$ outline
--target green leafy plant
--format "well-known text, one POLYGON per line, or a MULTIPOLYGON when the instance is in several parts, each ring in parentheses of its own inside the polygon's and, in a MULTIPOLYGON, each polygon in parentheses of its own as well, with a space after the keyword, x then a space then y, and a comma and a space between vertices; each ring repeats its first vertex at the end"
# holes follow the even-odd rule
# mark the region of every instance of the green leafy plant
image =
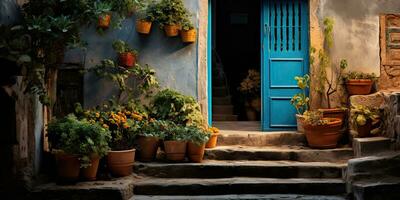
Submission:
POLYGON ((93 5, 93 9, 92 11, 94 16, 98 17, 106 14, 110 14, 113 8, 112 5, 112 3, 105 1, 98 1, 100 2, 95 1, 93 5))
POLYGON ((151 103, 150 111, 150 115, 156 119, 165 120, 169 120, 181 125, 202 125, 204 122, 200 109, 200 106, 196 100, 192 97, 181 94, 178 92, 170 89, 166 89, 157 93, 154 97, 151 103))
POLYGON ((371 123, 373 123, 371 122, 377 120, 380 118, 379 111, 380 110, 376 109, 361 105, 351 106, 351 121, 352 123, 355 127, 362 126, 366 125, 368 122, 371 123))
POLYGON ((182 0, 161 0, 157 5, 158 14, 156 19, 159 23, 161 28, 166 25, 181 25, 184 20, 189 14, 188 10, 186 9, 182 0))
POLYGON ((156 20, 156 16, 159 16, 161 12, 159 9, 158 5, 155 1, 151 1, 146 3, 138 10, 137 17, 140 20, 151 22, 153 22, 156 20))
POLYGON ((304 119, 304 123, 313 126, 325 125, 329 123, 329 122, 330 121, 325 118, 323 118, 323 113, 319 111, 305 111, 303 115, 304 119))
POLYGON ((291 104, 296 108, 297 113, 301 115, 305 112, 309 110, 309 102, 310 100, 308 96, 307 95, 307 89, 309 88, 310 80, 310 76, 307 74, 302 77, 296 76, 295 79, 297 82, 298 87, 302 90, 302 92, 294 95, 291 100, 291 104))
POLYGON ((194 126, 190 126, 186 128, 187 130, 187 136, 188 140, 196 144, 197 145, 201 145, 205 144, 209 140, 211 136, 211 132, 210 131, 200 127, 194 126))
POLYGON ((112 46, 114 50, 118 53, 131 53, 135 55, 139 54, 137 52, 137 51, 132 48, 125 42, 121 40, 117 40, 113 42, 112 46))
POLYGON ((377 78, 375 74, 373 73, 368 73, 353 71, 351 71, 349 72, 345 74, 344 73, 343 79, 345 82, 352 79, 358 80, 363 79, 367 79, 375 81, 377 78))
POLYGON ((109 150, 109 143, 111 139, 111 135, 108 129, 103 128, 99 124, 95 122, 91 122, 85 119, 81 120, 77 119, 74 115, 71 114, 62 119, 56 120, 51 121, 48 126, 48 135, 51 148, 54 149, 63 151, 65 153, 73 155, 79 155, 82 169, 90 166, 90 156, 95 154, 101 157, 105 156, 109 150))
POLYGON ((176 124, 170 121, 166 127, 166 134, 164 138, 164 141, 188 141, 188 136, 187 132, 188 132, 186 127, 181 125, 176 124))
POLYGON ((168 121, 158 120, 154 119, 150 119, 142 122, 138 135, 146 137, 155 137, 160 139, 164 139, 167 133, 167 128, 170 124, 170 122, 168 121))

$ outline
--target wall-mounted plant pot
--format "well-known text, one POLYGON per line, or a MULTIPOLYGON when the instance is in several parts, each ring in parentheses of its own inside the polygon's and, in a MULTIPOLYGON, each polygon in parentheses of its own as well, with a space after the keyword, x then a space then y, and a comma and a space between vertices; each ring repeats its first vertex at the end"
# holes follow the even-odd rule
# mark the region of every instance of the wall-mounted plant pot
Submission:
POLYGON ((297 127, 297 131, 301 133, 304 133, 304 116, 299 114, 296 114, 297 127))
POLYGON ((197 163, 201 163, 203 160, 205 148, 205 144, 199 145, 196 144, 192 142, 188 142, 188 156, 190 161, 197 163))
POLYGON ((127 68, 131 68, 135 66, 136 64, 136 55, 131 52, 124 52, 126 53, 122 53, 118 54, 118 57, 119 65, 124 67, 127 68))
POLYGON ((72 183, 76 182, 79 178, 80 168, 80 164, 79 157, 74 155, 65 154, 60 152, 61 153, 56 153, 56 157, 57 175, 58 179, 56 180, 61 183, 72 183))
POLYGON ((165 25, 164 27, 165 35, 168 37, 175 37, 179 35, 180 27, 179 25, 165 25))
POLYGON ((182 30, 181 33, 181 38, 184 43, 192 43, 196 42, 197 37, 197 33, 196 29, 193 29, 189 30, 182 30))
POLYGON ((326 118, 338 118, 342 120, 343 121, 345 120, 347 112, 345 109, 337 108, 333 108, 329 109, 317 109, 323 113, 323 117, 326 118))
POLYGON ((213 133, 210 138, 206 144, 206 146, 204 147, 209 148, 215 148, 217 145, 218 137, 219 133, 213 133))
POLYGON ((109 14, 102 14, 104 15, 100 15, 98 18, 98 22, 97 27, 103 29, 108 29, 110 27, 111 19, 111 15, 109 14))
POLYGON ((368 79, 362 79, 358 80, 354 79, 351 79, 346 82, 347 90, 350 96, 351 95, 369 95, 372 89, 373 81, 368 79))
POLYGON ((136 26, 136 31, 141 34, 150 34, 152 25, 152 22, 147 21, 143 20, 137 20, 136 23, 135 28, 136 26))
POLYGON ((357 125, 357 137, 360 138, 370 137, 371 135, 370 133, 372 129, 372 124, 371 120, 367 120, 366 124, 362 126, 357 125))
POLYGON ((82 179, 88 181, 92 181, 96 180, 97 173, 99 164, 100 158, 99 156, 92 156, 91 159, 91 166, 90 166, 86 168, 82 168, 81 171, 81 175, 82 179))
POLYGON ((138 154, 138 159, 143 162, 149 162, 155 160, 155 159, 159 145, 159 139, 155 137, 149 137, 139 136, 137 140, 138 146, 139 146, 138 150, 139 156, 138 154))
POLYGON ((177 162, 184 161, 186 152, 187 142, 185 141, 164 141, 164 146, 167 159, 171 161, 177 162))
POLYGON ((325 149, 334 148, 336 147, 338 142, 342 135, 340 131, 342 126, 342 120, 338 118, 323 118, 329 121, 328 124, 324 125, 317 125, 313 126, 308 124, 304 124, 305 133, 307 141, 309 146, 313 148, 325 149))
POLYGON ((107 157, 107 164, 110 171, 114 176, 119 177, 127 176, 131 174, 132 174, 134 162, 135 160, 135 149, 129 149, 131 150, 117 151, 109 151, 107 157))

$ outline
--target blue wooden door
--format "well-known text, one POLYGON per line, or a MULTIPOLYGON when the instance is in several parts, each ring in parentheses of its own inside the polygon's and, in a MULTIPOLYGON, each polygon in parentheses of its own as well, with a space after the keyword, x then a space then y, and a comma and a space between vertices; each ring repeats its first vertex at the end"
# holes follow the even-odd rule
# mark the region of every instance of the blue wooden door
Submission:
POLYGON ((309 43, 309 29, 308 0, 263 0, 262 41, 263 41, 262 64, 262 93, 263 103, 262 124, 263 130, 286 130, 296 128, 296 119, 295 117, 296 111, 290 103, 291 97, 300 91, 293 77, 303 75, 308 73, 309 43))

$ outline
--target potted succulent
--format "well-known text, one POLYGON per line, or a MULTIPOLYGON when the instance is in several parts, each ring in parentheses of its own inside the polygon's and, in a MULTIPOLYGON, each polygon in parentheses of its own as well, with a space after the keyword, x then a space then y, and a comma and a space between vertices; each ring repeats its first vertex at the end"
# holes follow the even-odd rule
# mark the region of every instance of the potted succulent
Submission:
POLYGON ((166 132, 163 144, 167 159, 170 161, 177 162, 183 161, 185 159, 186 149, 188 139, 187 135, 188 131, 186 127, 181 125, 178 125, 172 122, 168 122, 170 123, 166 126, 166 132))
POLYGON ((246 102, 246 114, 249 121, 255 121, 257 120, 257 116, 261 109, 261 101, 260 94, 261 82, 260 73, 254 69, 250 69, 245 79, 243 79, 238 90, 244 95, 246 102))
POLYGON ((188 14, 188 12, 184 5, 183 1, 181 0, 161 0, 157 5, 160 11, 159 15, 157 16, 157 20, 159 23, 161 28, 164 29, 166 36, 170 37, 174 37, 179 35, 179 32, 181 28, 182 22, 184 19, 188 14))
POLYGON ((189 19, 185 19, 185 20, 182 25, 181 36, 182 41, 185 43, 192 43, 196 42, 197 36, 197 31, 193 24, 191 23, 189 19))
POLYGON ((137 159, 143 162, 149 162, 154 160, 156 156, 159 145, 160 139, 163 139, 165 136, 166 127, 168 126, 168 122, 159 120, 151 119, 149 119, 143 123, 139 133, 138 136, 137 141, 138 147, 137 147, 139 155, 137 159))
POLYGON ((112 6, 110 3, 102 1, 98 2, 94 2, 94 8, 93 10, 94 14, 97 18, 98 24, 97 22, 97 27, 101 29, 107 29, 110 27, 111 21, 111 14, 112 6))
POLYGON ((209 127, 208 130, 211 134, 209 140, 207 142, 205 147, 208 148, 215 148, 217 146, 217 142, 219 133, 219 129, 215 127, 209 127))
POLYGON ((136 23, 135 22, 136 31, 141 34, 146 34, 144 35, 150 34, 151 30, 152 24, 155 20, 155 16, 159 11, 156 3, 152 2, 151 3, 142 8, 138 13, 136 23))
POLYGON ((365 137, 370 137, 373 132, 372 130, 373 124, 380 120, 378 119, 380 118, 378 109, 370 108, 366 106, 360 105, 355 105, 357 106, 352 106, 351 111, 351 121, 353 125, 356 129, 358 134, 358 137, 362 138, 365 137))
POLYGON ((121 40, 117 40, 113 42, 112 46, 114 50, 118 53, 118 57, 119 65, 124 67, 129 68, 133 67, 136 65, 137 55, 137 51, 136 51, 130 47, 129 46, 127 43, 121 40))
POLYGON ((205 146, 211 135, 209 131, 199 127, 195 126, 194 126, 187 127, 187 129, 188 145, 187 152, 190 161, 198 163, 201 163, 203 159, 205 148, 205 146))
POLYGON ((342 126, 342 120, 338 118, 324 118, 322 112, 318 111, 308 111, 304 113, 304 128, 307 141, 309 146, 313 148, 322 148, 320 149, 335 148, 337 145, 338 141, 341 137, 341 133, 340 130, 342 126))
POLYGON ((295 107, 297 113, 296 116, 297 124, 297 128, 298 132, 303 133, 304 131, 304 118, 303 116, 304 112, 309 111, 309 102, 310 100, 306 93, 307 93, 307 89, 309 88, 310 78, 311 77, 307 74, 302 77, 300 77, 296 76, 295 79, 297 82, 298 87, 302 90, 302 92, 294 95, 291 100, 291 104, 295 107))
POLYGON ((374 73, 370 74, 361 72, 350 72, 346 74, 345 73, 344 79, 349 95, 365 95, 370 94, 373 84, 376 79, 376 75, 374 73))
POLYGON ((100 158, 106 155, 109 149, 108 143, 110 142, 111 136, 109 131, 94 121, 81 120, 77 119, 74 115, 70 114, 64 118, 50 122, 47 129, 50 146, 56 153, 57 171, 59 181, 76 181, 79 177, 80 172, 84 180, 95 180, 100 158))

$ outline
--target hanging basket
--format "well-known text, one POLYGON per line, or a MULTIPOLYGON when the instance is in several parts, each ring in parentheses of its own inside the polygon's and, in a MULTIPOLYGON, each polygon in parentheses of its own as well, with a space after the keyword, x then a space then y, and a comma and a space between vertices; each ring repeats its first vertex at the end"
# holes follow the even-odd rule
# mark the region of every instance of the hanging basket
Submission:
POLYGON ((164 28, 165 33, 167 37, 175 37, 179 35, 180 26, 178 25, 165 25, 164 28))
POLYGON ((181 38, 184 43, 192 43, 196 42, 197 37, 197 33, 196 29, 193 29, 189 30, 182 30, 181 33, 181 38))
POLYGON ((138 33, 147 35, 150 34, 152 25, 152 22, 147 21, 143 20, 137 20, 136 23, 136 30, 138 33))

